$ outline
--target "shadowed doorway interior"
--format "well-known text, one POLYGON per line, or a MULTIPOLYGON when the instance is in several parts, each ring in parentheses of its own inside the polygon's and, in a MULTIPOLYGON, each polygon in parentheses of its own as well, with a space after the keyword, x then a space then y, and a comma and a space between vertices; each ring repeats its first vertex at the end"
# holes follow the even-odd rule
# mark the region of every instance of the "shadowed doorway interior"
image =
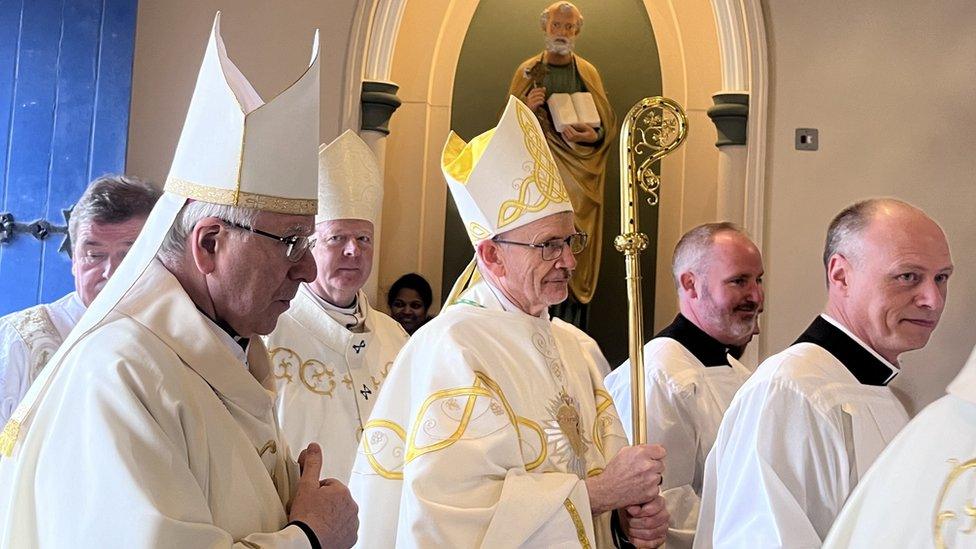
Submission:
MULTIPOLYGON (((466 141, 493 127, 504 108, 508 86, 515 68, 530 55, 540 55, 544 45, 544 35, 540 27, 539 14, 552 1, 482 0, 476 9, 462 46, 454 83, 450 126, 466 141)), ((660 95, 662 89, 660 63, 652 28, 643 3, 638 0, 579 0, 575 2, 583 14, 584 24, 577 42, 577 53, 592 63, 599 71, 618 121, 622 119, 632 105, 644 97, 660 95)), ((627 358, 627 308, 623 256, 613 248, 612 240, 619 232, 619 171, 616 136, 608 163, 604 196, 603 251, 597 288, 590 306, 587 331, 598 343, 613 367, 627 358)), ((448 196, 444 237, 443 295, 447 296, 454 281, 472 257, 472 249, 452 200, 448 196)), ((650 338, 653 324, 658 208, 641 204, 641 229, 652 240, 642 256, 645 337, 650 338)))

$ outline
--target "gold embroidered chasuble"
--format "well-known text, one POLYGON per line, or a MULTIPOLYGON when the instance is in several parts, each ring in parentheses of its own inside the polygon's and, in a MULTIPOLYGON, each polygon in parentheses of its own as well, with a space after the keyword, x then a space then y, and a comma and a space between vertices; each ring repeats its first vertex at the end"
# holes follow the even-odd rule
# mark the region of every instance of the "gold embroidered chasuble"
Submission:
MULTIPOLYGON (((614 141, 616 126, 616 119, 599 74, 595 67, 583 58, 574 54, 573 59, 577 71, 587 91, 591 93, 600 116, 604 133, 603 139, 592 146, 567 143, 556 130, 548 115, 538 117, 540 125, 546 136, 549 147, 557 162, 563 182, 569 194, 575 213, 576 225, 590 236, 590 245, 577 257, 578 265, 570 284, 574 296, 582 303, 589 303, 594 294, 599 273, 602 249, 603 206, 606 164, 614 141)), ((534 81, 526 76, 526 70, 532 68, 542 58, 537 54, 521 63, 514 72, 508 93, 524 100, 534 81)), ((560 90, 546 90, 549 94, 560 90)))
POLYGON ((257 338, 250 342, 246 365, 203 317, 172 275, 155 260, 111 313, 70 348, 29 419, 29 428, 9 457, 0 458, 0 547, 309 547, 306 535, 296 526, 287 526, 285 505, 291 497, 298 472, 276 423, 269 362, 264 346, 257 338))
POLYGON ((359 547, 612 547, 608 513, 592 518, 584 478, 602 471, 607 461, 627 442, 609 394, 605 391, 597 365, 579 343, 579 336, 545 319, 505 310, 484 281, 467 290, 457 305, 451 306, 413 335, 397 359, 364 432, 349 485, 360 507, 359 547))
POLYGON ((358 299, 364 314, 364 330, 360 333, 354 333, 328 315, 308 286, 303 284, 287 312, 280 317, 276 329, 266 340, 277 390, 276 405, 280 422, 289 446, 297 453, 311 442, 319 442, 325 455, 322 472, 322 478, 334 477, 347 484, 363 425, 367 420, 397 354, 408 338, 401 326, 390 317, 371 308, 364 293, 360 292, 358 299))

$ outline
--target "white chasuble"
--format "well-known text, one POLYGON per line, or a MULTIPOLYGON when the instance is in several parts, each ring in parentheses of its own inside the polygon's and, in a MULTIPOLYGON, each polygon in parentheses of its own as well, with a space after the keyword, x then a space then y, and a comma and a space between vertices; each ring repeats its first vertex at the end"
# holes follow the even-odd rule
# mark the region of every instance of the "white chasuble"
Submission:
POLYGON ((5 424, 31 384, 68 335, 85 311, 85 306, 76 292, 72 292, 54 302, 47 304, 42 304, 9 314, 0 319, 0 425, 5 424))
POLYGON ((974 502, 976 498, 976 349, 968 362, 948 388, 948 394, 923 409, 888 446, 858 485, 838 517, 823 547, 832 549, 898 547, 927 549, 966 548, 976 547, 976 538, 974 502))
POLYGON ((399 355, 364 432, 349 486, 360 508, 359 546, 374 548, 403 547, 611 547, 610 513, 592 517, 584 479, 599 473, 626 442, 609 393, 605 392, 597 365, 579 343, 578 334, 562 329, 547 319, 505 310, 485 281, 464 292, 461 299, 415 333, 399 355))
MULTIPOLYGON (((679 314, 673 323, 657 334, 644 347, 644 376, 647 430, 647 442, 664 446, 667 452, 662 490, 670 516, 667 547, 674 549, 691 548, 697 526, 706 457, 714 444, 723 415, 728 408, 735 393, 748 378, 751 372, 728 354, 728 348, 679 314)), ((605 383, 613 398, 627 435, 631 437, 631 366, 628 360, 606 377, 605 383)))
POLYGON ((364 315, 363 329, 361 333, 350 331, 327 313, 309 287, 303 284, 287 312, 280 317, 276 329, 266 340, 278 394, 276 403, 279 420, 290 448, 297 454, 311 442, 319 442, 324 454, 322 478, 334 477, 347 484, 363 426, 367 420, 397 354, 409 337, 396 321, 370 307, 365 294, 360 292, 358 302, 364 315))
POLYGON ((298 472, 276 423, 270 369, 265 348, 258 339, 250 341, 246 367, 239 348, 231 348, 212 322, 202 316, 174 277, 155 260, 109 315, 73 345, 50 381, 11 457, 0 458, 0 547, 309 547, 309 540, 299 526, 287 526, 286 507, 298 472))
POLYGON ((884 448, 907 423, 907 413, 887 385, 898 371, 826 315, 818 316, 793 346, 767 359, 738 391, 723 419, 713 448, 707 459, 699 522, 694 547, 759 547, 810 548, 820 547, 838 513, 855 485, 884 448))

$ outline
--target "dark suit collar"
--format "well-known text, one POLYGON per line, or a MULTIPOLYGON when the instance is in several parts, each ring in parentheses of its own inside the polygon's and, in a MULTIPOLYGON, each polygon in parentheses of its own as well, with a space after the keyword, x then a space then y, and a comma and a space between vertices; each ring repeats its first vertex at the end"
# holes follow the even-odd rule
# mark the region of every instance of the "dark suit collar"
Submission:
POLYGON ((717 366, 730 366, 728 358, 728 347, 709 335, 685 317, 679 313, 673 322, 653 337, 658 338, 664 337, 674 339, 687 349, 706 367, 717 366))
POLYGON ((848 370, 862 385, 885 386, 897 375, 898 370, 894 368, 876 356, 861 343, 826 319, 822 316, 818 316, 793 344, 804 343, 812 343, 823 348, 844 365, 848 370))

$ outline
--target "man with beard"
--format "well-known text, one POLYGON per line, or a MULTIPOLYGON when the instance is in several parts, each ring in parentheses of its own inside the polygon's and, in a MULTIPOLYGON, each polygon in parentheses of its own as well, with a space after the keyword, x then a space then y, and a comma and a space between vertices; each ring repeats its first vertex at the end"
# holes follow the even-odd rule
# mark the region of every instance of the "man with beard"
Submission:
MULTIPOLYGON (((673 254, 672 271, 678 294, 680 312, 674 321, 645 345, 644 356, 647 439, 663 445, 668 451, 668 473, 661 485, 671 518, 668 533, 667 547, 691 547, 697 523, 705 460, 715 440, 721 420, 735 393, 751 373, 731 355, 734 348, 742 348, 752 339, 764 297, 762 284, 763 266, 760 251, 744 232, 730 222, 702 224, 687 232, 679 241, 673 254)), ((627 433, 631 435, 631 366, 628 360, 608 376, 605 382, 618 410, 627 433)))
POLYGON ((571 299, 565 306, 576 303, 560 316, 585 327, 585 314, 579 306, 588 304, 594 295, 601 258, 605 169, 614 135, 616 121, 601 79, 595 67, 573 51, 583 24, 583 18, 578 8, 570 2, 558 1, 546 8, 539 18, 545 37, 546 47, 543 52, 522 62, 515 71, 508 93, 521 99, 537 116, 573 205, 576 227, 590 235, 590 245, 580 255, 576 272, 570 284, 571 299), (568 125, 559 133, 555 128, 545 100, 554 93, 590 92, 602 123, 598 129, 584 124, 568 125))
POLYGON ((648 445, 625 447, 626 438, 596 365, 575 334, 557 327, 546 314, 549 306, 566 299, 577 253, 584 249, 587 236, 574 228, 570 201, 533 113, 513 96, 497 126, 467 143, 451 133, 442 155, 442 168, 475 250, 482 279, 410 339, 397 358, 363 434, 350 485, 361 510, 361 547, 613 547, 612 521, 638 546, 655 547, 664 542, 668 513, 658 492, 664 449, 648 445))
POLYGON ((0 547, 248 547, 350 547, 355 541, 356 507, 345 487, 333 479, 319 481, 324 452, 315 443, 303 450, 296 465, 276 423, 271 370, 266 349, 257 335, 270 333, 302 283, 313 280, 317 271, 308 251, 317 202, 316 177, 320 88, 317 39, 310 67, 294 84, 266 104, 228 57, 220 35, 218 13, 164 190, 142 231, 119 268, 30 389, 0 437, 0 547))
POLYGON ((111 175, 101 177, 92 182, 72 209, 68 227, 72 272, 76 290, 51 303, 38 305, 0 317, 0 424, 4 424, 32 383, 118 267, 135 240, 161 192, 151 184, 125 175, 111 175))
POLYGON ((289 447, 303 448, 313 441, 328 449, 328 457, 323 467, 323 475, 348 482, 360 435, 394 359, 408 337, 396 321, 371 307, 362 289, 370 274, 373 262, 373 230, 382 210, 383 182, 373 151, 350 129, 319 151, 319 198, 315 232, 316 245, 311 251, 316 263, 317 276, 314 281, 302 285, 289 311, 283 314, 275 330, 266 340, 276 380, 278 413, 289 447))
POLYGON ((898 356, 904 352, 924 347, 943 312, 952 265, 947 240, 939 225, 914 206, 898 200, 881 198, 861 201, 843 210, 829 225, 823 257, 828 294, 826 307, 792 346, 764 361, 738 392, 722 422, 715 445, 706 462, 702 503, 695 547, 819 547, 848 496, 875 459, 907 422, 907 413, 887 385, 899 373, 898 356))

